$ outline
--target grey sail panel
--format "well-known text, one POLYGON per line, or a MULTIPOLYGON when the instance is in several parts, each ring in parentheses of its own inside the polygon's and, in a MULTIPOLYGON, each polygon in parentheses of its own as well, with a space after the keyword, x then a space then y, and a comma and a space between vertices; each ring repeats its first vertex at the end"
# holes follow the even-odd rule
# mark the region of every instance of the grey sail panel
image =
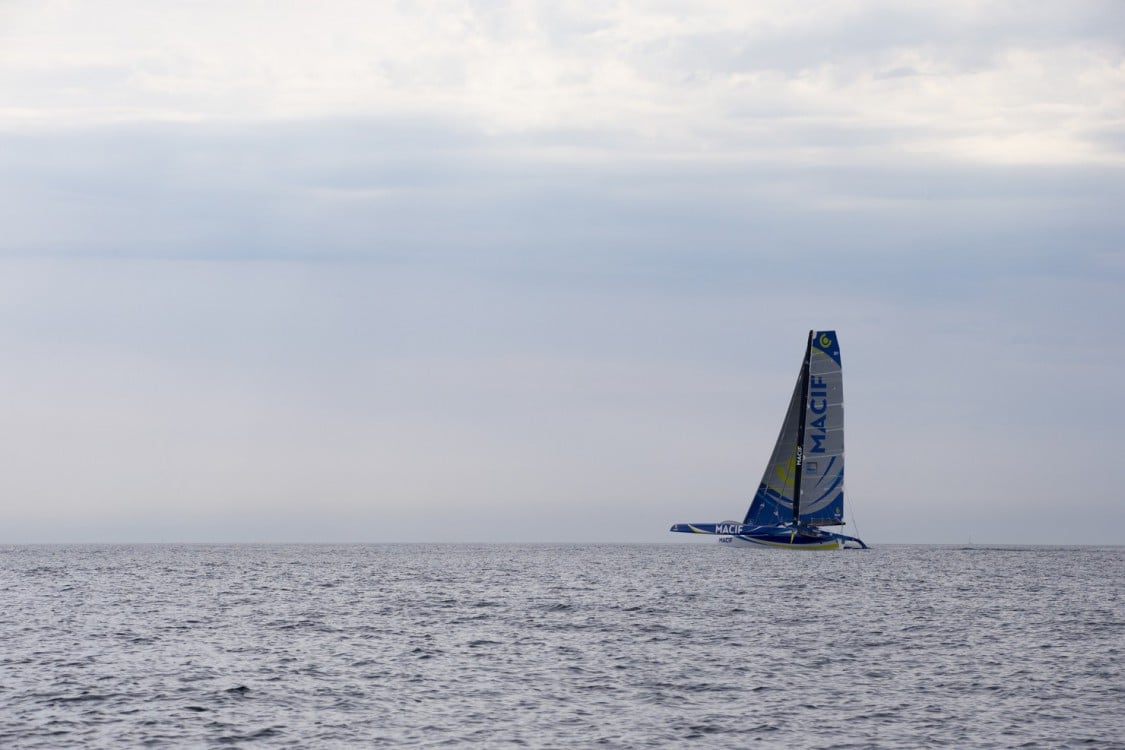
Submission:
POLYGON ((844 483, 844 415, 842 371, 838 338, 834 331, 818 331, 813 334, 810 356, 802 461, 800 523, 817 526, 843 524, 844 483))
POLYGON ((756 493, 743 523, 758 525, 770 525, 787 524, 793 522, 793 501, 796 471, 796 449, 801 413, 802 391, 802 380, 799 374, 778 438, 756 493))

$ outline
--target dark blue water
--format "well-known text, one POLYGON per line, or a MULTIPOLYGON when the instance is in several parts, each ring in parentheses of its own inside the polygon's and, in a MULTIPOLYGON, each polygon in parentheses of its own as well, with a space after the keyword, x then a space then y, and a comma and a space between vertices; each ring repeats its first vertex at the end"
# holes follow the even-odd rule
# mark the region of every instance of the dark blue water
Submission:
POLYGON ((742 550, 704 544, 635 546, 300 546, 112 546, 0 547, 0 747, 29 748, 169 746, 306 747, 907 747, 1125 747, 1125 549, 884 547, 867 552, 806 553, 742 550))

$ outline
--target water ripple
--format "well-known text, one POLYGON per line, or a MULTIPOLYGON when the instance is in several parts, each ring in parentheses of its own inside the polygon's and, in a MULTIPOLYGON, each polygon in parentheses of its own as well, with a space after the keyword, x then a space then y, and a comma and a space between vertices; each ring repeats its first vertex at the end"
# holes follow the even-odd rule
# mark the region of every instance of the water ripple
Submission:
POLYGON ((239 747, 570 747, 795 746, 1121 747, 1125 731, 1124 609, 1125 551, 1119 548, 977 548, 889 547, 865 553, 813 554, 755 553, 709 545, 591 546, 568 545, 308 546, 104 545, 0 548, 0 645, 0 746, 17 748, 234 746, 239 747))

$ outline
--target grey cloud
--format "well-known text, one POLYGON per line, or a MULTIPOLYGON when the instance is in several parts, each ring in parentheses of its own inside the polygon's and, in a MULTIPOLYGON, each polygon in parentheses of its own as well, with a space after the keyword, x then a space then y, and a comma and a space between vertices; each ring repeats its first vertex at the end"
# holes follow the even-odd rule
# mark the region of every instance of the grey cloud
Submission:
POLYGON ((1083 45, 1117 61, 1125 54, 1122 42, 1125 16, 1119 3, 1089 2, 1085 3, 1017 5, 1007 3, 979 4, 961 15, 940 4, 906 6, 901 3, 873 3, 831 7, 837 14, 810 15, 787 26, 769 22, 748 29, 678 32, 672 29, 666 37, 619 51, 638 68, 670 82, 685 84, 699 83, 713 77, 769 71, 789 76, 831 64, 842 82, 855 78, 886 78, 919 74, 918 69, 896 65, 879 69, 900 53, 911 51, 933 62, 941 74, 982 72, 994 67, 1001 55, 1018 48, 1037 49, 1083 45))
MULTIPOLYGON (((560 160, 552 156, 542 136, 498 140, 439 124, 351 122, 234 129, 171 127, 1 137, 7 255, 122 255, 134 257, 368 257, 373 258, 456 257, 470 251, 488 257, 538 257, 565 250, 570 258, 675 256, 688 247, 695 256, 775 258, 919 256, 931 249, 956 259, 970 252, 964 248, 988 243, 991 257, 1037 258, 1069 245, 1071 253, 1107 249, 1121 228, 1114 207, 1123 197, 1119 168, 999 167, 944 165, 883 154, 864 167, 765 163, 758 159, 683 162, 643 152, 560 160), (1083 247, 1074 249, 1070 233, 1083 224, 1083 247)), ((792 142, 878 145, 878 130, 840 131, 794 127, 792 142)), ((560 135, 560 142, 598 143, 595 134, 560 135)))

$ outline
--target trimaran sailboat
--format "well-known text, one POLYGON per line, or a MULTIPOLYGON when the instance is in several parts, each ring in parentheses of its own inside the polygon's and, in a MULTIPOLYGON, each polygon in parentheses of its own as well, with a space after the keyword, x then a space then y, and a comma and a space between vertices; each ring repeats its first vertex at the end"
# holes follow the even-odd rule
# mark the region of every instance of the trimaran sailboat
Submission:
POLYGON ((824 529, 843 525, 844 483, 844 429, 842 371, 838 338, 835 331, 810 331, 802 367, 780 433, 760 484, 742 523, 731 521, 717 523, 674 524, 672 532, 720 535, 720 542, 742 546, 819 550, 831 550, 849 547, 868 548, 860 539, 824 529))

